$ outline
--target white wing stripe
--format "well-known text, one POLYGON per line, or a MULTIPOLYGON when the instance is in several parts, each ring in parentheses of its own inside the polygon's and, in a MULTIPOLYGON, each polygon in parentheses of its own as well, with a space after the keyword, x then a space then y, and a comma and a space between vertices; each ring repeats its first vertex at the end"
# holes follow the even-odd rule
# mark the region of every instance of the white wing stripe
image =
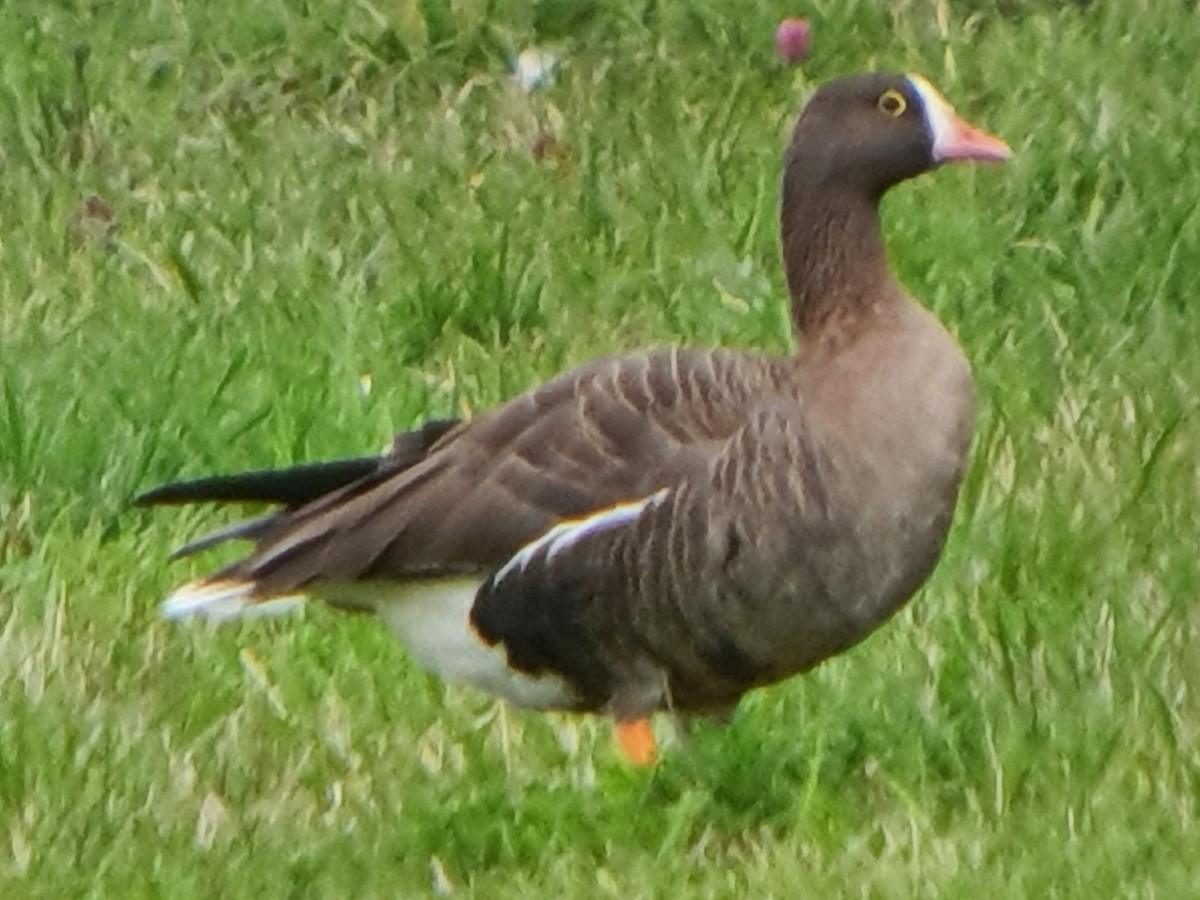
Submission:
POLYGON ((522 570, 537 553, 545 548, 548 560, 588 536, 632 522, 648 507, 660 503, 669 491, 666 487, 641 500, 615 505, 601 510, 581 519, 565 521, 556 525, 514 554, 496 574, 492 583, 497 584, 513 572, 522 570))

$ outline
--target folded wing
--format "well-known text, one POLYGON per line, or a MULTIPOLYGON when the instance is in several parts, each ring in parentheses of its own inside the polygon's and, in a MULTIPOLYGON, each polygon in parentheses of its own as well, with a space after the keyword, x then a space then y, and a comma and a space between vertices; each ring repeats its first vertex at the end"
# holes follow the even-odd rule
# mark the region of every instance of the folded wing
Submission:
MULTIPOLYGON (((594 361, 467 423, 447 425, 427 444, 410 439, 417 452, 382 458, 375 468, 333 490, 284 509, 247 532, 230 535, 258 540, 254 553, 210 579, 251 583, 256 598, 293 594, 316 582, 407 581, 467 574, 488 575, 558 523, 643 498, 702 473, 760 396, 776 394, 791 375, 787 363, 723 351, 670 351, 594 361)), ((178 492, 150 499, 189 500, 178 492)), ((290 501, 291 496, 258 498, 290 501)))

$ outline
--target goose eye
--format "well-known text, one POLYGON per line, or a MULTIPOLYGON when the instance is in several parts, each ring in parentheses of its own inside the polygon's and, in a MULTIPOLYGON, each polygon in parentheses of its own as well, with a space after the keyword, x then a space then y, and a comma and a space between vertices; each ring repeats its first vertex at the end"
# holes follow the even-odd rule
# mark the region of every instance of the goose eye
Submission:
POLYGON ((879 98, 877 102, 877 106, 879 110, 892 117, 897 118, 903 114, 907 107, 907 102, 902 94, 894 89, 887 89, 879 98))

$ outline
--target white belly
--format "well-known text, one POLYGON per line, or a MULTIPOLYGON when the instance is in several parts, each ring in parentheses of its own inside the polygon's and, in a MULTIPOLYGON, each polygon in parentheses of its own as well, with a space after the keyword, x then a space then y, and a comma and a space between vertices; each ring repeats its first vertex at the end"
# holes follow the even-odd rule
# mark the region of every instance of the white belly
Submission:
POLYGON ((320 595, 374 610, 423 667, 449 683, 469 686, 503 698, 517 706, 538 709, 572 708, 577 701, 566 680, 554 675, 533 676, 510 669, 503 645, 488 645, 471 625, 469 615, 476 593, 482 582, 476 578, 444 578, 430 581, 405 583, 367 582, 320 585, 317 591, 320 595))

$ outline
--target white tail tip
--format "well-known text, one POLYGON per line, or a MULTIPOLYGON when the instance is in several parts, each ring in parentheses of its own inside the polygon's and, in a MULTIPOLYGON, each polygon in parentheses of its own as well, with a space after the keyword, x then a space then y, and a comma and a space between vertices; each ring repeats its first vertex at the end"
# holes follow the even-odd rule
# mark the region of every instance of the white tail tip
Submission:
POLYGON ((252 597, 254 583, 242 581, 214 581, 197 580, 184 584, 171 593, 161 605, 161 613, 165 618, 174 620, 198 616, 212 621, 221 622, 237 619, 289 614, 299 609, 303 601, 301 597, 289 596, 260 600, 252 597))

